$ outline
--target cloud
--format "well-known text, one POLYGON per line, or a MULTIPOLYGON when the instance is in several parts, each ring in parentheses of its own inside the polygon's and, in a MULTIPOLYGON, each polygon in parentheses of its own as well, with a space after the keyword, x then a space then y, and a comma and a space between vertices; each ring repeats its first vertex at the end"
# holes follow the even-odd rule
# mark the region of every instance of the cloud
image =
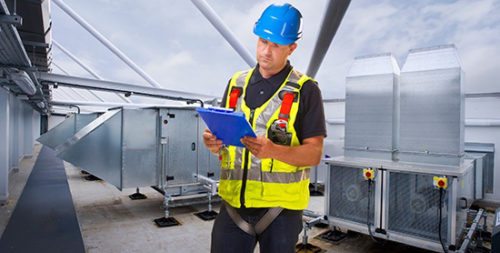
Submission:
MULTIPOLYGON (((454 43, 459 50, 466 74, 466 89, 472 91, 499 91, 498 86, 490 80, 500 80, 500 71, 495 70, 500 64, 500 59, 492 56, 500 55, 500 14, 500 0, 456 1, 435 1, 431 0, 413 1, 383 0, 378 1, 361 0, 352 2, 316 77, 320 84, 324 98, 345 97, 345 76, 355 56, 387 52, 393 53, 402 66, 409 49, 454 43)), ((117 1, 103 0, 89 1, 66 0, 66 2, 149 74, 166 88, 220 96, 229 78, 235 71, 248 68, 248 66, 190 1, 135 1, 131 0, 117 1)), ((57 8, 52 6, 54 38, 95 69, 104 79, 147 85, 145 81, 57 8)), ((263 10, 274 1, 233 1, 209 0, 208 2, 253 56, 257 39, 252 32, 253 26, 263 10)), ((305 1, 291 0, 301 11, 304 17, 304 38, 299 41, 299 48, 291 58, 293 66, 302 71, 306 71, 317 37, 327 0, 305 1)), ((54 54, 55 60, 76 75, 87 75, 60 54, 54 54)))

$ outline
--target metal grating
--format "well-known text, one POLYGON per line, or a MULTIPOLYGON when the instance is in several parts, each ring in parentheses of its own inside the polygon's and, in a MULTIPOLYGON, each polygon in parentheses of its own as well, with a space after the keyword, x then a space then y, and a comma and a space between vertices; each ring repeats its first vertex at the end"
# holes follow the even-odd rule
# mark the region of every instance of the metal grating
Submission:
MULTIPOLYGON (((433 187, 433 175, 427 175, 411 174, 397 173, 390 173, 389 198, 389 220, 388 229, 394 231, 400 232, 438 241, 439 240, 438 231, 438 211, 439 191, 433 187)), ((447 224, 448 194, 443 194, 443 203, 441 231, 443 240, 447 239, 447 224)))
MULTIPOLYGON (((329 213, 330 216, 356 222, 366 224, 367 222, 368 194, 368 184, 363 177, 361 168, 346 167, 340 166, 331 166, 330 180, 329 213)), ((373 224, 374 214, 374 198, 375 184, 372 184, 372 187, 370 203, 370 223, 373 224)))

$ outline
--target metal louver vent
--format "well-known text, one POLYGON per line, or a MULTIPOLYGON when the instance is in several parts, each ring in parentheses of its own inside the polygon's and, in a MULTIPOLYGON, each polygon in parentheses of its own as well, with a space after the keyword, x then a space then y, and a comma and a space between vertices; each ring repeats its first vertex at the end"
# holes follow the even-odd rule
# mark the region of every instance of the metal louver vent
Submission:
MULTIPOLYGON (((438 233, 439 209, 439 191, 433 187, 433 177, 429 175, 394 173, 390 173, 389 212, 389 222, 388 226, 389 230, 400 232, 438 241, 439 239, 438 233)), ((441 230, 443 241, 447 238, 448 211, 446 211, 448 207, 447 203, 448 199, 447 193, 443 193, 441 230)))
MULTIPOLYGON (((361 168, 334 166, 331 171, 330 186, 329 215, 335 217, 364 224, 367 222, 368 200, 368 184, 363 177, 361 168)), ((373 225, 374 213, 374 193, 375 189, 374 184, 372 186, 370 204, 370 221, 373 225)))

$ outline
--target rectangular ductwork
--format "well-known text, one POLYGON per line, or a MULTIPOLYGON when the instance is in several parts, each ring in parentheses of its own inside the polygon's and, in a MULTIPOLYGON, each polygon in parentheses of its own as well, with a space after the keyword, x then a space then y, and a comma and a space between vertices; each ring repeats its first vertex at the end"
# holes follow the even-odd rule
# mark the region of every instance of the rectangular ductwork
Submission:
POLYGON ((349 157, 361 157, 391 160, 398 147, 399 111, 399 67, 394 57, 390 54, 382 54, 373 56, 359 57, 355 59, 346 79, 346 100, 345 133, 345 155, 349 157))
MULTIPOLYGON (((55 148, 58 156, 64 160, 106 181, 120 189, 129 188, 155 186, 161 189, 168 188, 171 195, 186 195, 190 185, 195 185, 199 182, 195 174, 218 179, 218 159, 203 147, 201 135, 205 127, 194 108, 160 107, 161 108, 119 109, 110 110, 91 122, 55 148)), ((61 124, 60 130, 70 127, 61 124)), ((200 187, 193 187, 193 191, 200 191, 200 187)), ((40 137, 51 139, 44 136, 40 137)))
POLYGON ((401 161, 409 162, 426 163, 457 166, 463 160, 464 150, 464 95, 463 82, 464 76, 456 48, 452 45, 411 50, 401 72, 401 98, 400 151, 399 157, 401 161))
POLYGON ((59 145, 65 142, 69 138, 71 137, 85 126, 94 120, 99 116, 96 112, 91 114, 72 114, 68 116, 65 120, 38 138, 37 141, 53 149, 55 149, 59 145))

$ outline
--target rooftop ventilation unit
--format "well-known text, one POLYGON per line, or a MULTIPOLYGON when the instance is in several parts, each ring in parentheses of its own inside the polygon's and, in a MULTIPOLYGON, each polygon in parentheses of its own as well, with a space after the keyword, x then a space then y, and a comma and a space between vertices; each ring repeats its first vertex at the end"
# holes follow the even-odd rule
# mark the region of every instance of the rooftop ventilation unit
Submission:
POLYGON ((464 227, 467 209, 475 199, 482 195, 474 189, 482 189, 474 179, 483 174, 478 162, 468 158, 464 160, 464 115, 463 74, 455 46, 440 46, 430 48, 411 50, 399 76, 397 65, 390 55, 356 58, 346 81, 346 106, 345 155, 326 160, 329 165, 325 212, 331 225, 439 252, 444 248, 458 246, 464 227), (373 178, 369 180, 365 171, 369 171, 373 178))

